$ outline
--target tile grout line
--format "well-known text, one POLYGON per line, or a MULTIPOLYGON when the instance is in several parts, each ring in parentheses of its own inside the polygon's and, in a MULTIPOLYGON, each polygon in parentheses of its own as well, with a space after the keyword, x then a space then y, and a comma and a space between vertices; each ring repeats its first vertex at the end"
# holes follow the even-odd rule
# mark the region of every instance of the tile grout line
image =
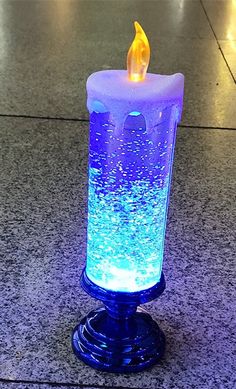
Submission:
POLYGON ((204 12, 208 22, 212 31, 216 41, 219 49, 227 67, 234 82, 235 84, 236 82, 236 80, 226 59, 224 54, 218 41, 218 39, 211 23, 210 19, 208 15, 205 7, 202 0, 199 0, 200 3, 204 12))
POLYGON ((231 130, 235 131, 236 129, 236 128, 230 127, 224 127, 208 126, 192 125, 183 125, 185 124, 181 125, 181 124, 177 126, 180 128, 187 128, 192 129, 190 128, 197 129, 214 130, 223 130, 223 131, 227 130, 231 131, 231 130))
POLYGON ((13 118, 22 118, 31 119, 48 120, 67 121, 76 121, 85 122, 89 122, 89 120, 88 119, 72 118, 74 117, 69 118, 61 117, 41 116, 34 115, 18 114, 1 114, 0 112, 0 117, 13 118))
POLYGON ((97 385, 96 386, 89 384, 81 384, 61 382, 40 381, 20 380, 11 380, 0 378, 0 383, 5 383, 10 385, 13 384, 24 384, 29 385, 27 384, 40 385, 47 385, 52 387, 72 387, 80 389, 84 389, 88 388, 95 389, 112 389, 110 388, 119 389, 143 389, 143 387, 141 388, 135 387, 113 386, 115 387, 111 386, 97 385))
MULTIPOLYGON (((19 114, 0 114, 0 119, 1 117, 12 118, 16 118, 33 119, 44 120, 67 121, 80 122, 89 123, 89 119, 75 118, 56 117, 46 116, 29 115, 19 114)), ((224 130, 236 130, 236 128, 232 127, 226 127, 212 126, 192 125, 187 125, 181 124, 177 127, 184 128, 189 128, 204 129, 209 130, 207 129, 224 130)))

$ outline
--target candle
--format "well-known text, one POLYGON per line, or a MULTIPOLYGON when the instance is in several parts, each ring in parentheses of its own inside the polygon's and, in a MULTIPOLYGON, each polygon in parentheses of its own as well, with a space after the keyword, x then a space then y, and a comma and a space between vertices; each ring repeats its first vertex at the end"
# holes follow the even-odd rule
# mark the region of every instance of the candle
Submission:
POLYGON ((162 270, 163 252, 167 210, 177 124, 181 118, 184 78, 182 74, 165 76, 146 73, 150 55, 150 50, 148 40, 140 25, 135 21, 136 35, 128 54, 128 71, 118 70, 101 71, 93 74, 88 78, 87 85, 88 99, 87 103, 90 114, 89 185, 88 198, 88 228, 87 261, 81 277, 81 285, 88 294, 104 302, 105 307, 92 310, 75 328, 72 335, 72 347, 76 356, 89 365, 100 370, 125 373, 140 371, 154 364, 162 357, 165 347, 165 335, 149 315, 142 310, 135 311, 139 305, 159 297, 166 287, 162 270))
POLYGON ((182 74, 166 76, 154 74, 146 74, 150 52, 147 37, 139 24, 135 21, 136 36, 128 54, 128 71, 120 70, 101 71, 93 74, 87 79, 87 90, 88 96, 87 105, 91 116, 90 135, 88 225, 88 238, 86 271, 88 278, 101 287, 116 291, 138 291, 152 287, 160 280, 162 265, 166 217, 177 122, 181 118, 184 78, 182 74))

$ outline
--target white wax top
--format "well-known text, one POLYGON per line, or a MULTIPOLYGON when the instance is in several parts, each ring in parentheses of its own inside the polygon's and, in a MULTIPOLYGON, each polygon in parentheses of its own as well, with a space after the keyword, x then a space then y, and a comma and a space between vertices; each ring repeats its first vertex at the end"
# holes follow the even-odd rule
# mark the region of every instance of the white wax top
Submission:
POLYGON ((144 117, 146 121, 146 127, 151 128, 157 123, 160 112, 165 108, 170 106, 175 105, 177 109, 177 122, 180 122, 183 101, 184 81, 184 76, 179 73, 172 75, 160 75, 147 73, 144 81, 138 82, 129 81, 127 71, 123 70, 107 70, 94 73, 87 79, 87 91, 88 95, 87 104, 89 112, 110 112, 113 119, 114 124, 116 128, 123 126, 126 118, 131 112, 140 112, 144 117))

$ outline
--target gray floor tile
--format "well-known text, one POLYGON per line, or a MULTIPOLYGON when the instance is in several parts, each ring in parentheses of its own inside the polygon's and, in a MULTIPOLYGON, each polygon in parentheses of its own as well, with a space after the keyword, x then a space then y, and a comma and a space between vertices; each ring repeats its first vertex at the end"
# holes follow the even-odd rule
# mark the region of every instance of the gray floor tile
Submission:
POLYGON ((3 258, 1 263, 0 276, 1 316, 0 337, 2 341, 0 357, 1 372, 0 377, 13 380, 25 380, 60 383, 64 382, 91 385, 117 386, 138 388, 231 389, 234 385, 233 339, 234 333, 233 285, 235 256, 235 240, 234 236, 236 139, 233 131, 179 129, 175 161, 175 169, 167 231, 164 269, 167 281, 167 289, 158 301, 147 304, 146 308, 160 324, 167 336, 167 348, 165 356, 161 363, 146 372, 128 375, 116 375, 97 372, 76 359, 71 351, 70 338, 73 327, 86 313, 99 304, 83 292, 79 285, 79 276, 85 260, 87 162, 87 125, 81 123, 0 118, 0 130, 3 160, 1 165, 2 199, 3 208, 2 221, 3 258))
POLYGON ((235 113, 236 99, 236 91, 235 84, 227 88, 224 88, 224 84, 220 83, 213 84, 209 82, 204 88, 200 85, 186 86, 185 91, 183 119, 182 124, 193 125, 197 124, 199 126, 211 126, 216 127, 216 123, 219 128, 236 128, 236 117, 235 113))
MULTIPOLYGON (((224 54, 226 60, 233 74, 235 81, 236 79, 236 39, 234 40, 220 40, 219 43, 222 50, 224 54)), ((235 19, 236 21, 236 16, 235 19)))
MULTIPOLYGON (((0 389, 53 389, 51 388, 58 389, 85 389, 85 387, 84 386, 76 385, 71 386, 70 384, 61 386, 59 383, 58 385, 54 383, 53 385, 49 384, 40 384, 28 383, 22 384, 24 383, 4 382, 0 382, 0 389)), ((101 386, 100 388, 96 387, 90 387, 86 386, 86 389, 101 389, 101 386)))
POLYGON ((216 35, 219 40, 226 40, 224 39, 232 40, 236 40, 236 22, 235 24, 236 16, 236 5, 235 0, 202 0, 204 6, 213 28, 216 35))
POLYGON ((183 123, 187 124, 222 127, 222 121, 215 109, 223 113, 226 127, 236 127, 236 121, 230 104, 235 98, 234 85, 226 65, 219 51, 200 3, 196 1, 109 1, 67 1, 1 2, 0 14, 2 19, 1 45, 2 49, 0 80, 0 114, 18 114, 86 118, 85 85, 88 75, 95 71, 110 68, 124 68, 128 48, 134 36, 132 23, 136 18, 142 23, 149 37, 152 49, 150 72, 168 74, 176 72, 184 72, 186 79, 186 91, 183 123))

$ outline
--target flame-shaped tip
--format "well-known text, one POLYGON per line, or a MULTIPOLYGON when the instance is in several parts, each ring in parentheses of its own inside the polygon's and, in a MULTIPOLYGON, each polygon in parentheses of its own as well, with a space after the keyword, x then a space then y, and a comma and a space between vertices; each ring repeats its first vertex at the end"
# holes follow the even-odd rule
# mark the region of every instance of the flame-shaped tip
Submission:
POLYGON ((136 20, 134 23, 136 34, 128 52, 127 59, 127 64, 128 76, 131 81, 139 82, 145 79, 145 77, 149 63, 150 57, 150 48, 148 40, 146 35, 140 24, 136 20))

